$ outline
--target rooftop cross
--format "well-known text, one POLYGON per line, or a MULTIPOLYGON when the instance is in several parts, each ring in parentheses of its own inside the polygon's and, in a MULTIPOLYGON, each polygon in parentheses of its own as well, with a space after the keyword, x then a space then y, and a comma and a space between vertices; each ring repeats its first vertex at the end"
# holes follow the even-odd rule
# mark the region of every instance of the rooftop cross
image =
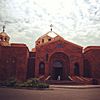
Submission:
POLYGON ((51 26, 51 32, 52 30, 53 25, 51 23, 50 28, 51 26))
POLYGON ((5 32, 5 25, 3 25, 3 32, 5 32))

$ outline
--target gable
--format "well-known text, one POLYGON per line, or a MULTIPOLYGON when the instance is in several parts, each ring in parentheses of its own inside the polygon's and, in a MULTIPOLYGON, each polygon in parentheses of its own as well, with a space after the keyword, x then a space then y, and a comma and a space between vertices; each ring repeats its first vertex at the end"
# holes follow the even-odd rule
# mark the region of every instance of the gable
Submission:
POLYGON ((57 40, 55 40, 51 42, 49 42, 43 45, 36 47, 41 49, 43 49, 41 48, 48 50, 62 50, 72 52, 82 52, 82 48, 84 48, 80 46, 65 40, 61 39, 57 40))

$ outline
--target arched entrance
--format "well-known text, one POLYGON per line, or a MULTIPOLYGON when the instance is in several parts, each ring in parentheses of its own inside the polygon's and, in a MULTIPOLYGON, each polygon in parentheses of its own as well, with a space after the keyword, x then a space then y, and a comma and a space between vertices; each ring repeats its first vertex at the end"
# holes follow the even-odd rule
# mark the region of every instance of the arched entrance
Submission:
POLYGON ((53 79, 56 80, 61 80, 62 79, 63 71, 63 65, 64 67, 63 62, 59 61, 60 60, 55 60, 53 63, 53 79))
POLYGON ((67 57, 64 53, 60 52, 56 52, 58 53, 55 53, 51 56, 49 64, 49 68, 50 70, 49 69, 51 77, 53 80, 66 80, 69 74, 69 62, 68 55, 67 57))
POLYGON ((84 61, 84 76, 87 77, 92 77, 91 74, 91 67, 90 63, 86 58, 84 61))
POLYGON ((75 63, 74 66, 74 75, 79 76, 80 74, 79 64, 77 63, 75 63))

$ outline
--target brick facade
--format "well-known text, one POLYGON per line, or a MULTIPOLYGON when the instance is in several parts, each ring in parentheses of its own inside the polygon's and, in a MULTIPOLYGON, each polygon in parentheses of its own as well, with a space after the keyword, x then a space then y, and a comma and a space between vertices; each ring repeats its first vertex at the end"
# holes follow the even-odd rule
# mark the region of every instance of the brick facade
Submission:
POLYGON ((22 44, 23 45, 19 44, 13 44, 10 46, 5 46, 7 47, 3 46, 0 46, 0 80, 4 80, 8 79, 12 77, 17 79, 18 80, 24 80, 26 79, 27 71, 27 66, 29 55, 29 51, 26 45, 22 44))
POLYGON ((84 54, 84 61, 85 59, 84 63, 85 65, 84 64, 85 70, 89 72, 91 77, 96 78, 100 78, 100 46, 90 46, 86 48, 85 47, 84 54))
POLYGON ((28 47, 24 44, 9 44, 6 46, 4 45, 6 43, 2 41, 3 45, 1 45, 0 48, 0 80, 4 80, 8 79, 12 77, 17 79, 18 80, 23 81, 27 79, 28 78, 39 77, 43 76, 46 78, 50 75, 52 80, 57 80, 57 79, 60 75, 60 79, 63 80, 67 80, 68 76, 81 76, 93 78, 99 78, 100 80, 100 46, 90 46, 84 49, 80 46, 65 40, 54 32, 56 35, 56 37, 51 38, 53 37, 48 36, 48 33, 53 32, 51 31, 41 37, 36 41, 36 44, 35 49, 34 47, 30 53, 28 47))
POLYGON ((55 40, 57 41, 50 42, 44 45, 38 46, 36 48, 36 54, 35 67, 36 65, 35 70, 35 76, 38 77, 39 77, 39 64, 42 62, 44 62, 45 66, 45 74, 46 78, 50 73, 51 75, 53 68, 52 70, 53 65, 53 61, 62 61, 63 64, 64 62, 64 67, 63 71, 66 71, 64 72, 63 73, 63 78, 66 79, 64 78, 67 74, 72 76, 73 74, 74 76, 74 70, 75 64, 76 62, 79 66, 79 69, 80 75, 83 75, 83 60, 82 47, 69 42, 64 40, 55 40), (46 59, 46 55, 48 55, 48 60, 46 59))

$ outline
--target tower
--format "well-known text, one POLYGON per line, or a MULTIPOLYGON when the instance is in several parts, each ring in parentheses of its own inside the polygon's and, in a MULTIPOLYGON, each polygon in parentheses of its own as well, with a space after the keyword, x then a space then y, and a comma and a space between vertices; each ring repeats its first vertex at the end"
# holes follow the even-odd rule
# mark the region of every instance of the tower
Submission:
POLYGON ((36 44, 36 46, 42 45, 49 42, 49 43, 56 40, 62 40, 63 38, 55 32, 54 32, 52 28, 53 28, 53 25, 51 23, 50 28, 51 28, 50 31, 45 34, 37 39, 36 44))
POLYGON ((6 32, 5 34, 5 26, 3 26, 3 30, 0 34, 0 46, 10 46, 9 42, 10 38, 7 34, 6 32))

